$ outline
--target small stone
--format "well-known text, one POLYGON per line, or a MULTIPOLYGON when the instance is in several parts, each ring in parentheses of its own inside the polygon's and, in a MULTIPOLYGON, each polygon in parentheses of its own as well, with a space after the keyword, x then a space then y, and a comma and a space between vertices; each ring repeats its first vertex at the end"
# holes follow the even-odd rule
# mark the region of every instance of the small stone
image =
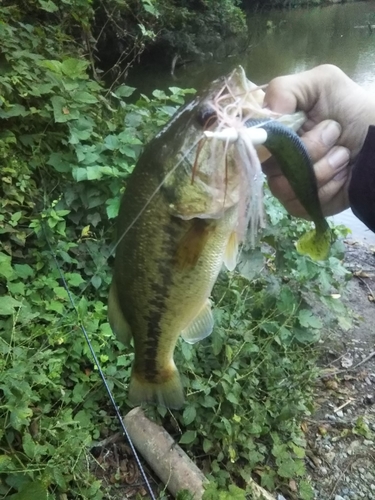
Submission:
POLYGON ((350 455, 352 455, 355 450, 360 447, 361 443, 359 440, 353 440, 350 444, 347 449, 347 453, 350 455))
POLYGON ((372 440, 366 440, 366 438, 363 442, 363 444, 367 446, 371 446, 374 445, 374 441, 372 440))
POLYGON ((370 487, 371 490, 375 491, 375 484, 371 484, 370 487))
POLYGON ((335 500, 345 500, 342 496, 338 495, 336 495, 335 498, 335 500))
POLYGON ((372 385, 372 382, 369 377, 366 377, 365 380, 366 384, 371 385, 372 385))
POLYGON ((321 467, 320 469, 320 473, 323 475, 327 475, 328 471, 326 467, 321 467))
POLYGON ((368 405, 373 405, 375 402, 375 398, 374 394, 367 394, 364 399, 364 403, 368 405))
POLYGON ((334 452, 329 452, 325 454, 325 458, 327 461, 327 462, 331 464, 334 460, 336 455, 334 452))

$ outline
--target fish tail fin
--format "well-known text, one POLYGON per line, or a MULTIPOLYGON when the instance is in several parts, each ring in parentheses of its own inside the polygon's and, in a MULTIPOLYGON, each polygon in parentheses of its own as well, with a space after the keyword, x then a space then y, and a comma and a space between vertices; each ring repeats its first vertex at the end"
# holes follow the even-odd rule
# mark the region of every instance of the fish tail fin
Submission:
POLYGON ((321 229, 317 228, 306 233, 297 241, 296 247, 298 252, 305 255, 309 255, 313 260, 324 260, 328 258, 331 242, 332 236, 330 227, 326 223, 321 229))
POLYGON ((183 389, 178 370, 174 367, 167 376, 169 377, 164 377, 160 381, 161 377, 157 377, 154 383, 140 376, 133 371, 131 377, 128 394, 129 400, 134 406, 138 406, 144 403, 149 403, 159 405, 173 409, 178 409, 182 407, 185 401, 183 389))

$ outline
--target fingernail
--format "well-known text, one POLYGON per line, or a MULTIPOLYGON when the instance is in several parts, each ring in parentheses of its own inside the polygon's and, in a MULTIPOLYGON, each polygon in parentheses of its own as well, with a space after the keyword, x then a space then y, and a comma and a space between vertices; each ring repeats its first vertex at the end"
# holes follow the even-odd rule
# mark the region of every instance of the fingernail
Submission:
POLYGON ((328 161, 330 165, 333 169, 337 169, 342 167, 346 164, 348 163, 350 156, 349 150, 345 148, 341 147, 337 147, 332 150, 328 157, 328 161))
POLYGON ((322 141, 327 147, 332 147, 335 143, 339 137, 341 133, 341 128, 340 124, 334 121, 331 121, 322 131, 321 135, 322 141))

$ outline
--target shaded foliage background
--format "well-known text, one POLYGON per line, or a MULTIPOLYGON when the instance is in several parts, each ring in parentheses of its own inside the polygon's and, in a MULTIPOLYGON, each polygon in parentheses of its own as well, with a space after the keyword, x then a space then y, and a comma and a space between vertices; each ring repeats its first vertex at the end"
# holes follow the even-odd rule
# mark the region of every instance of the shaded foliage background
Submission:
MULTIPOLYGON (((56 498, 63 494, 71 498, 99 499, 114 494, 92 477, 90 443, 117 429, 112 413, 47 243, 53 247, 93 344, 121 408, 127 409, 126 392, 132 357, 113 337, 106 318, 106 301, 109 282, 114 221, 123 189, 144 144, 172 115, 192 90, 174 88, 134 99, 133 89, 122 82, 128 68, 149 44, 165 42, 168 15, 177 30, 169 28, 171 40, 181 28, 188 34, 198 29, 191 8, 201 9, 213 34, 241 32, 243 18, 235 2, 198 2, 136 1, 132 2, 75 0, 3 2, 0 12, 0 147, 1 169, 0 224, 0 479, 0 494, 14 500, 56 498), (105 86, 106 75, 102 73, 106 41, 119 37, 125 45, 115 57, 114 81, 105 86)), ((269 490, 298 478, 301 498, 312 498, 303 465, 304 439, 298 422, 311 406, 311 386, 314 375, 312 342, 318 340, 323 325, 311 297, 325 306, 325 329, 339 321, 345 327, 345 314, 335 295, 348 275, 341 264, 342 245, 337 240, 329 261, 317 264, 295 254, 293 242, 309 225, 292 221, 277 203, 268 198, 267 209, 271 224, 263 236, 263 246, 250 254, 243 267, 245 278, 235 273, 221 278, 214 292, 217 326, 212 338, 193 348, 181 343, 176 355, 188 393, 189 406, 173 415, 162 409, 150 410, 196 458, 220 489, 234 482, 246 488, 246 476, 254 472, 269 490)), ((170 42, 171 54, 177 48, 170 42)))

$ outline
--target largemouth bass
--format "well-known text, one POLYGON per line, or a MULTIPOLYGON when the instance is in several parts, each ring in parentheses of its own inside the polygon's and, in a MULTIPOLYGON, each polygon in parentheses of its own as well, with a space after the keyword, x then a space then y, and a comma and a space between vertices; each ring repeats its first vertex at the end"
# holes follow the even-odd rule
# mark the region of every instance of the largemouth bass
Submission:
MULTIPOLYGON (((252 144, 258 140, 255 128, 246 126, 247 119, 280 119, 261 107, 263 92, 246 79, 243 69, 239 67, 226 78, 213 82, 205 93, 180 110, 167 125, 146 147, 129 179, 121 204, 118 220, 118 238, 113 279, 109 295, 108 311, 111 327, 120 341, 127 345, 133 337, 135 356, 129 388, 129 401, 135 405, 145 402, 157 403, 172 408, 180 408, 184 402, 183 388, 173 358, 176 343, 180 335, 188 342, 194 343, 209 335, 213 328, 213 318, 209 296, 223 264, 230 270, 235 269, 239 247, 250 221, 251 230, 254 235, 263 220, 263 179, 258 156, 252 144), (227 128, 235 130, 236 140, 232 141, 227 138, 227 128), (252 130, 252 139, 246 132, 252 130)), ((300 113, 295 120, 297 129, 301 123, 300 113)))

